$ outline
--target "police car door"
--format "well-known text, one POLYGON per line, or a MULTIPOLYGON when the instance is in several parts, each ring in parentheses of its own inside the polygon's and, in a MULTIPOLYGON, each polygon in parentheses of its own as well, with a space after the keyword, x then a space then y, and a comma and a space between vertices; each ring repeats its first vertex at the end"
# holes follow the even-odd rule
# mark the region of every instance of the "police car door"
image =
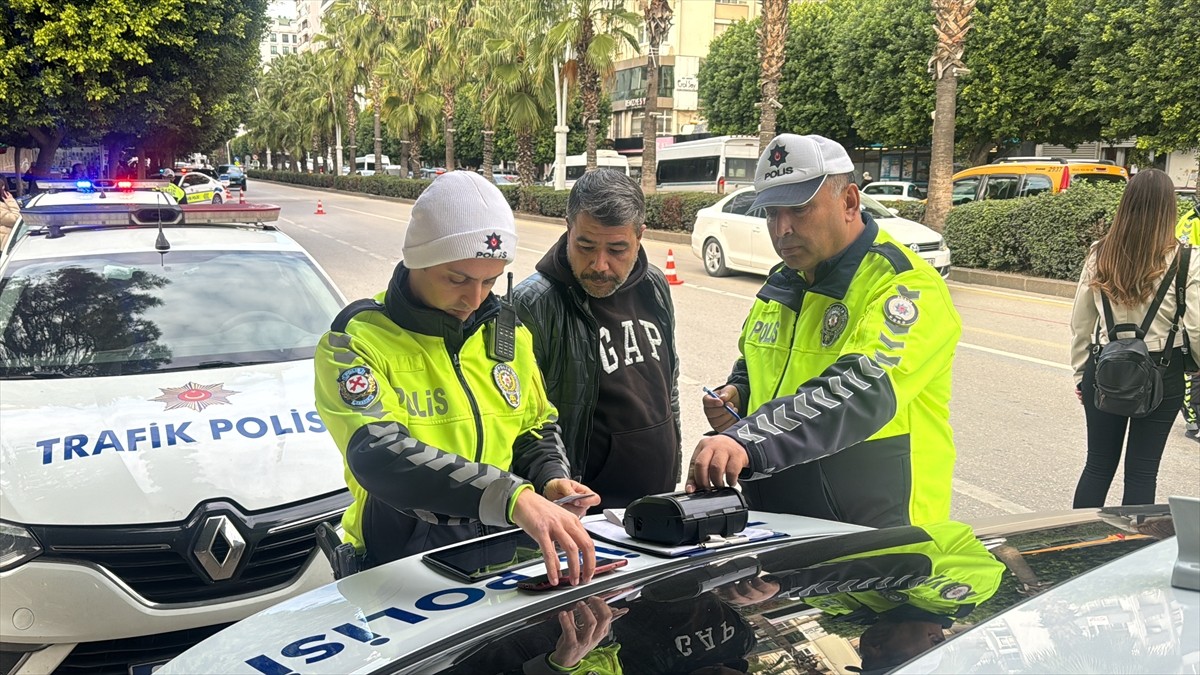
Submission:
POLYGON ((183 177, 181 186, 188 198, 188 203, 191 204, 208 202, 212 200, 213 192, 207 177, 201 174, 195 173, 189 173, 183 177))

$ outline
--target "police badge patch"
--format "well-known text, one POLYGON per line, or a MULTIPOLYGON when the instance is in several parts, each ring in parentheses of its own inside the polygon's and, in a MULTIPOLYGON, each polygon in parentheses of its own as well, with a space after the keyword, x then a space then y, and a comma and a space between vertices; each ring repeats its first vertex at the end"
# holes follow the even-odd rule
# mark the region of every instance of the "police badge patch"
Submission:
POLYGON ((821 331, 821 343, 822 347, 828 347, 835 343, 842 335, 848 323, 848 310, 846 306, 838 301, 828 307, 823 317, 821 331))
POLYGON ((353 407, 366 407, 376 400, 378 396, 378 385, 369 368, 364 366, 357 366, 342 371, 338 377, 339 393, 344 402, 353 407))
POLYGON ((942 598, 947 600, 956 601, 963 599, 969 596, 972 591, 972 586, 965 584, 959 584, 945 587, 940 594, 942 598))
POLYGON ((493 377, 496 384, 509 406, 515 409, 519 407, 521 400, 520 384, 517 375, 511 366, 506 363, 499 363, 493 369, 493 377))
POLYGON ((892 324, 899 326, 909 326, 916 322, 918 315, 918 311, 914 302, 910 299, 901 295, 893 295, 885 301, 884 310, 885 319, 892 324))

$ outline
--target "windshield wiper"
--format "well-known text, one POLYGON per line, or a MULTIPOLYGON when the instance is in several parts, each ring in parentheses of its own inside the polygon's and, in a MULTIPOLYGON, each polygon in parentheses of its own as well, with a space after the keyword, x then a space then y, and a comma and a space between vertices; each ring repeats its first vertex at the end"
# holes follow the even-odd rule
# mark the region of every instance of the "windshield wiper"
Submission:
POLYGON ((67 375, 60 372, 35 371, 26 373, 0 376, 0 380, 24 380, 47 379, 65 379, 67 375))
POLYGON ((202 369, 249 366, 266 364, 273 363, 277 361, 265 360, 247 360, 243 361, 225 360, 211 360, 207 361, 202 361, 191 369, 202 369))

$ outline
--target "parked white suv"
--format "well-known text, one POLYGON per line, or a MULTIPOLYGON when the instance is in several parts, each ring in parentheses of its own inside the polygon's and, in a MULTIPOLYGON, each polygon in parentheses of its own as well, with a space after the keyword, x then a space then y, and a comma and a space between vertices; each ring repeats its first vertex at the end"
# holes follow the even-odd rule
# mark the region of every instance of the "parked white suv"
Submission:
POLYGON ((26 234, 0 264, 0 591, 0 673, 93 672, 146 673, 226 625, 333 579, 328 563, 317 547, 313 529, 321 522, 336 525, 349 502, 340 456, 314 409, 312 356, 317 341, 345 301, 327 275, 298 244, 272 226, 279 207, 239 205, 155 206, 116 202, 26 209, 26 234))

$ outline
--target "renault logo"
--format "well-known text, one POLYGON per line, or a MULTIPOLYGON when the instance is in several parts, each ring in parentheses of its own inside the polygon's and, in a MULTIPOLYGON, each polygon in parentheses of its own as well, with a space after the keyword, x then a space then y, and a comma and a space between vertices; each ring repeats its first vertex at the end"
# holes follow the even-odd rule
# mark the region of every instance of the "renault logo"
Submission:
POLYGON ((224 515, 210 517, 206 519, 200 531, 200 535, 193 551, 196 558, 210 578, 214 581, 228 580, 235 573, 246 547, 246 543, 231 520, 224 515))

